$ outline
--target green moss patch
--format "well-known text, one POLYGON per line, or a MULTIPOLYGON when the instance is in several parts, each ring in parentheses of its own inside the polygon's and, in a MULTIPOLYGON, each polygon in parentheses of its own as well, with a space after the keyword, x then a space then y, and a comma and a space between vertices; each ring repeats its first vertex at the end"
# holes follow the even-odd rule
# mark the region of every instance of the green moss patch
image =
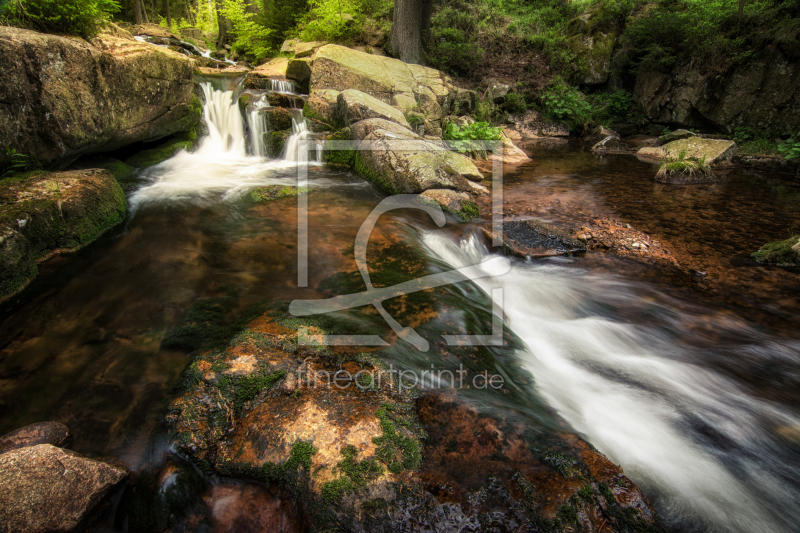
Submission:
POLYGON ((141 151, 125 160, 126 164, 139 168, 144 168, 158 164, 170 158, 176 154, 181 150, 191 150, 193 146, 193 141, 177 138, 171 138, 157 147, 141 151))
POLYGON ((306 187, 287 186, 275 185, 270 185, 253 190, 249 194, 249 198, 255 202, 267 202, 281 198, 294 197, 301 195, 305 195, 309 193, 310 189, 306 187))
POLYGON ((759 263, 783 266, 800 266, 800 236, 794 236, 786 240, 766 244, 759 250, 751 254, 751 257, 759 263))
POLYGON ((397 405, 386 403, 376 412, 376 416, 380 421, 381 428, 383 433, 381 437, 374 438, 373 442, 378 446, 377 455, 380 460, 385 463, 390 471, 397 474, 405 470, 416 470, 422 461, 421 446, 413 430, 414 426, 409 416, 401 411, 397 405))

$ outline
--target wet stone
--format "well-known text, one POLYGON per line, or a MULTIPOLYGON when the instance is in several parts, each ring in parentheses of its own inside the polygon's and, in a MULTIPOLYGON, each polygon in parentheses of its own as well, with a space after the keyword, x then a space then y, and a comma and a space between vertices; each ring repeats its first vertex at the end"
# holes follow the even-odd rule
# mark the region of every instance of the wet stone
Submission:
POLYGON ((49 444, 58 447, 66 446, 72 439, 69 429, 66 425, 56 422, 48 421, 31 424, 11 432, 0 437, 0 454, 16 449, 44 444, 49 444))
POLYGON ((503 249, 506 254, 526 258, 532 258, 562 255, 568 255, 585 252, 586 248, 585 244, 576 239, 567 233, 555 227, 537 220, 529 220, 505 222, 503 226, 503 249))

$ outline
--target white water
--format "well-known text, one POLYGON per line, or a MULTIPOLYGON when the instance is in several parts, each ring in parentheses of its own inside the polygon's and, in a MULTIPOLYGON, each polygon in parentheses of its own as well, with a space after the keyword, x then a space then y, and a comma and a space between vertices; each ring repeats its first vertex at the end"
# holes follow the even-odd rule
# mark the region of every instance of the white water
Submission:
POLYGON ((273 184, 297 185, 296 160, 272 160, 246 154, 244 127, 237 101, 237 92, 232 90, 217 90, 207 81, 202 87, 206 101, 204 105, 203 116, 209 132, 195 152, 181 151, 173 157, 148 169, 145 176, 151 180, 149 184, 137 190, 130 198, 130 204, 133 211, 143 204, 155 201, 205 198, 222 193, 224 198, 237 197, 256 187, 273 184))
POLYGON ((286 143, 283 154, 283 159, 300 163, 308 163, 309 161, 322 162, 322 147, 320 143, 314 143, 313 159, 309 160, 307 147, 310 148, 311 133, 308 128, 307 122, 300 109, 292 109, 292 133, 286 143))
MULTIPOLYGON (((651 327, 616 321, 588 311, 596 304, 635 308, 649 304, 620 281, 557 265, 516 263, 511 272, 501 277, 475 280, 487 295, 496 287, 504 288, 504 310, 508 326, 527 344, 527 350, 517 353, 524 367, 531 372, 541 395, 572 427, 616 463, 640 486, 659 496, 659 510, 676 525, 687 519, 711 531, 746 533, 795 533, 800 523, 800 494, 789 484, 798 482, 797 456, 774 436, 778 428, 800 428, 800 416, 764 400, 750 397, 732 381, 704 367, 683 362, 692 356, 651 327)), ((473 238, 458 245, 436 232, 423 235, 429 253, 454 267, 478 264, 489 252, 473 238)), ((782 350, 796 362, 800 357, 800 347, 763 344, 738 347, 737 352, 762 350, 764 354, 782 350)))
POLYGON ((277 92, 285 94, 298 95, 297 90, 295 85, 292 81, 284 80, 278 80, 273 79, 269 80, 270 84, 269 90, 273 92, 277 92))
POLYGON ((260 99, 255 101, 252 105, 252 109, 248 113, 248 126, 250 131, 251 147, 252 154, 259 157, 266 157, 266 148, 263 139, 263 135, 268 131, 266 117, 260 111, 270 107, 263 94, 260 99))

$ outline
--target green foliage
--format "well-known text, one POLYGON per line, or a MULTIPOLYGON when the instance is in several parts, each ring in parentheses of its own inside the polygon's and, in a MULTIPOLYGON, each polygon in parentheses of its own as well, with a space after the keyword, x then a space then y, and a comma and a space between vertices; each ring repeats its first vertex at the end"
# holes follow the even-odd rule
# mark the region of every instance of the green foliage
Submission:
POLYGON ((270 39, 273 49, 279 49, 285 39, 289 38, 295 31, 295 27, 308 10, 308 0, 261 0, 260 4, 264 25, 273 30, 270 39))
POLYGON ((671 68, 682 55, 703 56, 720 59, 728 63, 740 61, 754 56, 758 50, 771 42, 779 42, 796 39, 800 23, 800 7, 795 0, 749 0, 745 2, 742 20, 738 16, 739 0, 672 0, 650 3, 640 0, 638 10, 624 30, 622 41, 622 53, 619 60, 633 70, 641 66, 653 68, 671 68))
POLYGON ((327 40, 334 42, 347 42, 360 34, 363 20, 362 9, 362 3, 358 0, 307 0, 311 10, 304 18, 299 28, 299 37, 305 41, 327 40))
POLYGON ((405 117, 408 123, 414 128, 420 125, 424 124, 425 121, 424 116, 414 113, 406 113, 405 117))
POLYGON ((27 28, 46 33, 77 35, 86 38, 94 37, 109 19, 110 14, 120 10, 119 4, 114 0, 11 0, 4 10, 0 10, 1 21, 10 25, 27 28))
POLYGON ((794 159, 800 157, 800 134, 798 134, 777 145, 777 151, 784 155, 785 159, 789 160, 794 159))
POLYGON ((4 178, 25 172, 32 169, 33 163, 28 156, 17 151, 9 146, 5 147, 5 163, 0 163, 0 178, 4 178))
POLYGON ((670 158, 661 165, 656 177, 663 177, 670 175, 678 174, 689 177, 700 175, 707 175, 711 173, 710 166, 705 162, 705 157, 701 160, 691 158, 687 159, 685 151, 681 151, 677 158, 670 158))
POLYGON ((270 36, 273 31, 257 21, 255 14, 247 11, 248 5, 245 0, 223 0, 220 11, 232 24, 232 33, 237 37, 233 43, 232 48, 245 54, 256 62, 261 62, 271 56, 272 50, 270 36))
POLYGON ((511 114, 520 115, 525 113, 528 108, 524 95, 515 92, 507 94, 501 108, 505 111, 511 114))
POLYGON ((466 75, 485 52, 478 43, 478 35, 476 25, 477 20, 472 9, 465 9, 461 6, 446 6, 432 18, 431 27, 431 33, 427 48, 427 58, 431 66, 458 76, 466 75))
POLYGON ((561 121, 569 125, 571 130, 583 130, 593 121, 594 111, 592 105, 587 101, 586 96, 576 88, 560 82, 555 82, 540 97, 544 115, 553 121, 561 121))
POLYGON ((502 130, 497 127, 492 127, 488 122, 476 122, 460 127, 456 124, 451 122, 446 125, 443 135, 443 139, 448 140, 451 147, 461 153, 472 153, 485 155, 486 151, 485 146, 481 141, 497 141, 502 139, 502 130))
POLYGON ((774 137, 753 128, 745 127, 736 129, 733 137, 739 148, 739 152, 743 154, 766 155, 780 155, 779 144, 775 142, 774 137))

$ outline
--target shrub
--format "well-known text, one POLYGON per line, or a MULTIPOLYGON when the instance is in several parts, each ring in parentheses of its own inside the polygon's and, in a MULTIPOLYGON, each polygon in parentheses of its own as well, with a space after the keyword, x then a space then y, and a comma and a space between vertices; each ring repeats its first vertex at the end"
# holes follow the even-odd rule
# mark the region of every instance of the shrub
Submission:
POLYGON ((749 127, 743 127, 735 130, 733 138, 739 146, 739 152, 745 154, 768 155, 779 155, 779 145, 775 141, 773 136, 749 127))
POLYGON ((478 43, 478 32, 475 26, 476 18, 470 10, 447 6, 440 11, 432 18, 431 27, 431 34, 427 44, 427 58, 431 66, 458 76, 466 75, 475 64, 480 61, 484 52, 478 43))
POLYGON ((585 95, 576 88, 566 85, 562 82, 556 81, 541 95, 541 102, 544 114, 551 120, 561 121, 567 124, 571 130, 585 130, 593 120, 594 111, 592 106, 586 99, 585 95))
POLYGON ((492 127, 486 122, 477 122, 460 127, 456 124, 451 122, 446 125, 443 135, 444 139, 449 141, 450 146, 459 152, 476 154, 485 157, 486 151, 485 146, 481 141, 496 141, 502 139, 502 130, 498 127, 492 127))
POLYGON ((798 134, 781 143, 777 145, 777 149, 787 160, 794 159, 800 157, 800 134, 798 134))
POLYGON ((527 110, 527 104, 524 96, 519 93, 508 93, 506 96, 501 108, 508 113, 518 115, 524 114, 527 110))
POLYGON ((232 32, 236 38, 231 48, 252 57, 254 61, 260 62, 269 57, 272 51, 270 37, 272 31, 255 20, 256 15, 247 11, 247 5, 245 0, 223 0, 220 12, 231 22, 232 32))
POLYGON ((11 0, 0 14, 2 21, 10 25, 26 28, 46 33, 77 35, 86 38, 94 37, 109 18, 109 14, 120 10, 119 4, 114 0, 11 0))
POLYGON ((299 37, 305 41, 326 40, 334 42, 341 42, 350 40, 360 33, 363 19, 362 6, 359 0, 309 0, 308 3, 312 9, 305 17, 299 28, 299 37))

